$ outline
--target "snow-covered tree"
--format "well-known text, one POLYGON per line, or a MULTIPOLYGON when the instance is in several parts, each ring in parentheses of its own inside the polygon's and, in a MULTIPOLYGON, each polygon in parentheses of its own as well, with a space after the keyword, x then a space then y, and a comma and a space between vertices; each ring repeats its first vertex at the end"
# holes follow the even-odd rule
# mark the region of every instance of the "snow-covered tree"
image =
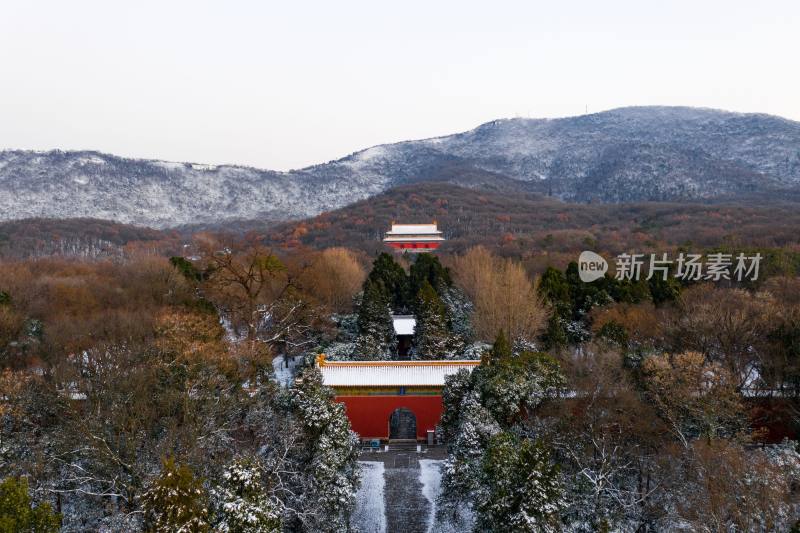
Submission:
POLYGON ((154 532, 199 533, 209 531, 207 494, 200 480, 195 477, 191 469, 186 465, 178 465, 172 457, 164 461, 162 471, 142 497, 142 506, 146 519, 146 530, 154 532))
POLYGON ((381 283, 367 279, 358 315, 358 321, 359 335, 356 340, 356 357, 369 360, 382 360, 389 359, 396 351, 396 339, 391 314, 391 308, 381 283))
POLYGON ((552 463, 548 450, 540 442, 527 439, 519 439, 510 433, 504 432, 492 437, 481 465, 480 487, 476 492, 477 529, 486 532, 527 532, 534 533, 559 531, 559 512, 564 505, 563 493, 558 466, 552 463))
POLYGON ((215 528, 222 533, 272 533, 281 531, 282 504, 278 499, 271 495, 262 477, 263 467, 258 459, 249 457, 239 457, 221 474, 222 483, 211 492, 215 502, 215 528))
POLYGON ((449 330, 445 307, 435 290, 427 280, 423 280, 422 285, 417 295, 416 304, 416 323, 414 335, 414 354, 420 359, 446 359, 456 353, 455 348, 456 343, 449 330))
POLYGON ((440 296, 445 306, 447 315, 450 320, 450 328, 453 334, 458 338, 461 343, 465 345, 473 341, 475 335, 471 321, 471 316, 474 311, 474 306, 462 289, 454 285, 450 285, 439 292, 440 296))
POLYGON ((455 512, 464 503, 472 503, 476 492, 480 487, 481 479, 480 474, 481 462, 491 438, 502 430, 488 411, 481 405, 477 394, 470 391, 461 403, 461 413, 455 440, 449 443, 449 454, 442 470, 442 512, 455 512))
POLYGON ((512 526, 512 531, 529 531, 548 530, 561 506, 561 493, 557 486, 559 475, 551 466, 548 452, 527 437, 523 423, 527 424, 538 406, 563 386, 564 378, 556 361, 545 354, 529 352, 514 355, 504 335, 500 335, 489 355, 471 374, 460 372, 448 379, 443 392, 444 412, 442 418, 442 426, 449 445, 448 457, 443 468, 441 513, 458 516, 466 503, 478 511, 479 531, 492 531, 503 525, 512 526), (506 476, 515 468, 534 469, 529 478, 519 478, 523 474, 515 471, 512 484, 492 479, 493 474, 506 476), (488 452, 494 446, 494 457, 487 463, 488 452), (496 440, 495 435, 506 432, 505 440, 496 440), (515 446, 520 448, 519 454, 508 451, 515 446), (511 442, 511 435, 522 435, 511 442), (509 493, 516 484, 518 492, 509 493))
POLYGON ((525 418, 531 413, 547 398, 554 397, 565 381, 558 362, 547 354, 535 352, 524 352, 516 356, 494 360, 490 366, 480 365, 473 373, 473 378, 480 393, 483 403, 501 424, 508 426, 518 420, 525 418))
POLYGON ((294 512, 290 512, 293 525, 305 531, 318 532, 339 532, 347 529, 348 517, 355 503, 354 496, 357 489, 359 474, 357 461, 359 441, 356 434, 352 432, 342 404, 333 401, 333 391, 323 386, 320 372, 314 368, 308 368, 302 376, 301 382, 291 393, 291 406, 300 424, 298 438, 302 446, 294 460, 301 474, 299 478, 292 480, 294 496, 288 506, 294 508, 294 512))

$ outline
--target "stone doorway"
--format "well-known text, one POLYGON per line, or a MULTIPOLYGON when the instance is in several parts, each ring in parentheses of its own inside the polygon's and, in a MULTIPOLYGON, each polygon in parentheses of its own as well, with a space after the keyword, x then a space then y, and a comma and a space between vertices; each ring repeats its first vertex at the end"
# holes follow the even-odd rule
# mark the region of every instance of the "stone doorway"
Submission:
POLYGON ((406 408, 398 408, 390 415, 389 422, 389 439, 407 440, 411 439, 416 440, 417 431, 416 428, 416 417, 412 411, 406 408))

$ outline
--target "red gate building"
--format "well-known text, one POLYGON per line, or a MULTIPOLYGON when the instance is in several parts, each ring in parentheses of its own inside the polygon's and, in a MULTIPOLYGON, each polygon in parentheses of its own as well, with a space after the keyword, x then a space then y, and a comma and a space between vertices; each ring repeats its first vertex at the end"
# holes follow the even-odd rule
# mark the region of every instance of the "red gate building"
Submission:
POLYGON ((441 393, 446 377, 463 369, 470 371, 480 362, 472 360, 401 361, 326 361, 324 354, 317 357, 317 365, 322 374, 324 384, 335 390, 335 400, 344 405, 353 430, 363 439, 408 439, 425 440, 428 430, 434 430, 439 423, 443 410, 441 393))

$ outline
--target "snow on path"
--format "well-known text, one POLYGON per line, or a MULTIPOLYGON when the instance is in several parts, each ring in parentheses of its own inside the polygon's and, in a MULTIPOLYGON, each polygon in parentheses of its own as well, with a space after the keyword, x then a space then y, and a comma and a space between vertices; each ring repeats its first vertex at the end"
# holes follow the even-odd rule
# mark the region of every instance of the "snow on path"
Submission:
POLYGON ((428 521, 429 526, 427 531, 432 532, 436 514, 436 501, 441 491, 441 465, 445 462, 440 460, 419 459, 420 469, 420 482, 423 486, 422 493, 430 504, 430 515, 428 521))
POLYGON ((384 466, 383 462, 363 461, 358 461, 361 468, 361 484, 356 496, 356 506, 352 518, 352 524, 359 533, 386 533, 386 517, 384 499, 384 488, 385 484, 384 475, 384 466))
POLYGON ((428 521, 428 533, 460 533, 473 530, 475 521, 474 516, 470 508, 466 506, 460 507, 456 516, 436 517, 437 510, 436 501, 441 493, 441 482, 442 476, 441 469, 445 461, 441 460, 431 460, 419 459, 420 469, 419 481, 422 485, 422 494, 430 503, 430 513, 428 521))

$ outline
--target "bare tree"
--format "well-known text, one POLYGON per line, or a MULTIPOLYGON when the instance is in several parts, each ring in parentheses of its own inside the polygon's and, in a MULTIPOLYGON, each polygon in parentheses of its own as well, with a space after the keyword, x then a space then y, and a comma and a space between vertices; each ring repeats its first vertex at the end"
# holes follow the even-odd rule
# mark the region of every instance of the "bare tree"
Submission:
POLYGON ((523 266, 517 261, 496 257, 483 247, 474 247, 465 254, 454 259, 454 271, 457 282, 474 303, 473 326, 478 336, 484 339, 494 339, 501 328, 513 339, 532 339, 540 332, 547 319, 547 310, 538 297, 534 284, 529 278, 523 266))

